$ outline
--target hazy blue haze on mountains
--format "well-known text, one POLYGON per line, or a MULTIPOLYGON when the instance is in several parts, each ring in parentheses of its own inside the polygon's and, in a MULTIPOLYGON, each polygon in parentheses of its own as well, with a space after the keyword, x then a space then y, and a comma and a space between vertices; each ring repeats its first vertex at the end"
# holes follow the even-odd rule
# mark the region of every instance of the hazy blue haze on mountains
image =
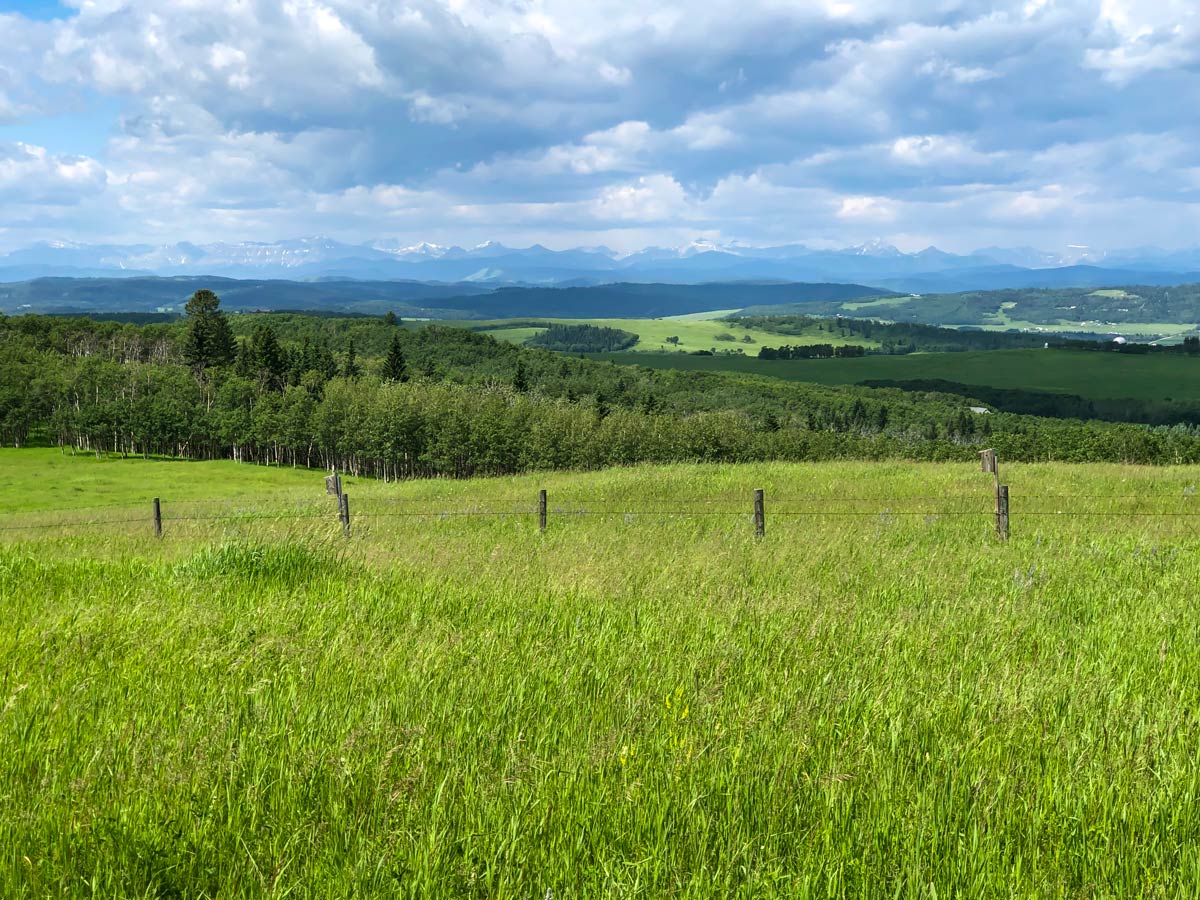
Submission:
POLYGON ((751 247, 695 242, 680 248, 651 247, 624 257, 604 248, 579 248, 557 251, 539 245, 514 249, 493 241, 470 249, 423 244, 407 248, 380 243, 353 245, 318 237, 276 242, 154 245, 39 244, 0 256, 0 281, 21 281, 43 277, 125 277, 139 275, 207 275, 231 278, 306 280, 327 278, 505 285, 581 285, 626 282, 694 284, 708 282, 752 281, 860 283, 903 292, 937 292, 1014 287, 1107 286, 1122 284, 1169 284, 1195 281, 1200 270, 1200 251, 1167 252, 1150 249, 1095 258, 1084 255, 1079 265, 1070 258, 1023 248, 1012 250, 993 248, 968 255, 950 254, 931 247, 911 255, 881 242, 837 250, 817 250, 798 245, 751 247))
POLYGON ((191 293, 204 287, 216 291, 229 311, 277 310, 332 311, 381 314, 389 309, 407 317, 440 318, 579 317, 656 317, 751 306, 850 300, 881 293, 877 287, 840 284, 623 284, 569 287, 494 287, 470 284, 430 284, 422 282, 321 280, 308 282, 245 280, 189 276, 80 279, 46 278, 0 285, 0 312, 78 313, 180 311, 191 293))

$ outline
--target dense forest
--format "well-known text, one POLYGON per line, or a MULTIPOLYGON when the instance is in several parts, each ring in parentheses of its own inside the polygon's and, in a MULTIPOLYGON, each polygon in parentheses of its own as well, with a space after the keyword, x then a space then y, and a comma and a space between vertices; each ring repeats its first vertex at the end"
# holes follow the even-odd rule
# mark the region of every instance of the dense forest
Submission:
POLYGON ((986 442, 1008 459, 1108 460, 1164 463, 1200 461, 1200 431, 1190 425, 1161 428, 969 412, 975 400, 936 391, 825 387, 745 375, 648 370, 518 347, 468 330, 377 319, 371 322, 250 316, 226 320, 214 295, 201 291, 192 299, 185 322, 142 325, 40 316, 0 317, 0 435, 6 443, 51 442, 71 451, 236 459, 271 464, 330 466, 383 477, 496 474, 543 468, 586 468, 649 461, 863 458, 971 459, 986 442), (382 347, 358 337, 387 336, 382 347))
POLYGON ((1001 411, 1045 417, 1165 425, 1200 423, 1200 399, 1182 399, 1086 398, 1074 394, 969 384, 940 379, 870 379, 859 382, 863 387, 896 388, 906 391, 945 393, 973 397, 1001 411))
POLYGON ((627 349, 636 344, 639 338, 637 334, 616 328, 586 324, 550 324, 546 329, 528 340, 526 346, 555 351, 573 353, 591 353, 616 352, 627 349))
POLYGON ((832 358, 857 358, 866 355, 868 349, 863 346, 854 344, 834 345, 821 343, 790 346, 786 345, 778 347, 761 347, 758 355, 758 359, 773 360, 821 359, 832 358))

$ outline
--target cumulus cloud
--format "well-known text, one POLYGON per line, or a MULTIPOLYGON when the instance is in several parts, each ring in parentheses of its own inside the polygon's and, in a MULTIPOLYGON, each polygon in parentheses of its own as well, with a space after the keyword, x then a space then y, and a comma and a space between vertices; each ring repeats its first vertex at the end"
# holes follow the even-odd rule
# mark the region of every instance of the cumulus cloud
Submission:
POLYGON ((624 247, 699 234, 754 243, 792 240, 850 243, 877 236, 908 242, 927 237, 956 250, 987 243, 1082 240, 1094 246, 1182 241, 1200 191, 1199 129, 1186 112, 1200 93, 1200 20, 1191 0, 830 0, 635 4, 626 0, 477 0, 360 3, 355 0, 89 0, 54 22, 0 14, 0 138, 0 227, 4 234, 86 239, 117 234, 147 239, 267 239, 321 231, 351 239, 528 240, 563 245, 601 237, 624 247), (95 96, 120 109, 99 153, 22 138, 24 127, 61 135, 95 96))
POLYGON ((55 206, 74 205, 103 191, 106 181, 106 171, 97 161, 85 157, 55 156, 42 147, 18 143, 6 145, 0 144, 0 204, 43 204, 55 206))

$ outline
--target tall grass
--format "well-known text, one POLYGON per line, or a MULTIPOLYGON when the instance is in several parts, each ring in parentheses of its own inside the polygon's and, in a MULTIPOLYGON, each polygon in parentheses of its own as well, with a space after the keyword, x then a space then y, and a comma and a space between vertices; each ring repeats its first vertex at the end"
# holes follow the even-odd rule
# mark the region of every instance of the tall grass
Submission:
POLYGON ((1200 563, 1195 519, 1057 516, 1058 494, 1089 494, 1096 509, 1190 508, 1191 471, 1046 466, 1012 469, 1014 538, 1002 545, 991 535, 987 478, 967 467, 832 466, 674 467, 482 482, 352 486, 361 515, 348 542, 332 519, 301 527, 272 521, 174 523, 161 543, 141 531, 12 534, 0 555, 0 897, 136 897, 1193 897, 1200 882, 1200 624, 1194 598, 1200 563), (857 506, 866 516, 773 515, 787 497, 884 498, 857 506), (768 488, 767 538, 753 540, 748 488, 768 488), (377 514, 405 507, 506 513, 426 519, 377 514), (538 535, 531 504, 541 483, 551 490, 550 530, 538 535), (729 515, 620 514, 636 505, 729 515), (980 514, 944 516, 948 504, 980 514))

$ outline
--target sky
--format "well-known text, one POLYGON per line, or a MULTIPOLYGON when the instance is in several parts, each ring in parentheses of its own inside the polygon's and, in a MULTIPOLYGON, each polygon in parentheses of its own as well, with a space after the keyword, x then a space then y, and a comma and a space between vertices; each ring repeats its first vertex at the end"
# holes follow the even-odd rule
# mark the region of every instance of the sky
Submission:
POLYGON ((68 0, 0 0, 0 251, 47 239, 99 243, 271 240, 320 234, 347 241, 542 244, 557 248, 605 244, 620 251, 703 239, 759 245, 794 243, 833 248, 881 238, 911 252, 931 244, 958 253, 990 246, 1126 248, 1196 246, 1200 215, 1200 5, 1193 0, 687 0, 520 0, 68 0))

